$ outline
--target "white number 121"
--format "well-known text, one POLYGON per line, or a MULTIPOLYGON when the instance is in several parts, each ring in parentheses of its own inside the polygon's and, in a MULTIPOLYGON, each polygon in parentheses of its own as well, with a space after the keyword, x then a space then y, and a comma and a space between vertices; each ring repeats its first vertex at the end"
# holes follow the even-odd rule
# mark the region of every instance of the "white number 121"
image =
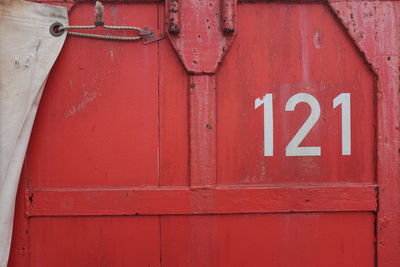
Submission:
MULTIPOLYGON (((300 103, 307 103, 311 109, 310 115, 286 147, 286 156, 321 156, 321 149, 319 146, 311 147, 301 147, 300 144, 307 135, 318 120, 320 115, 320 106, 318 100, 312 95, 305 93, 298 93, 291 97, 286 104, 285 109, 287 111, 294 111, 297 104, 300 103)), ((351 155, 351 128, 350 97, 350 93, 342 93, 333 99, 333 108, 335 108, 342 104, 341 114, 342 128, 342 155, 351 155)), ((258 98, 255 101, 255 109, 264 104, 264 156, 273 156, 273 98, 272 94, 266 94, 262 99, 258 98)))

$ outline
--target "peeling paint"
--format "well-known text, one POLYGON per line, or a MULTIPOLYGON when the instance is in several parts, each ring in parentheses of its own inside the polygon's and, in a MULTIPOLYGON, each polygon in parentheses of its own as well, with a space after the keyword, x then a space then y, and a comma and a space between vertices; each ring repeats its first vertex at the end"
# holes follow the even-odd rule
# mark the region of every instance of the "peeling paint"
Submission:
POLYGON ((321 40, 322 42, 321 33, 320 35, 319 31, 315 31, 313 39, 314 47, 318 49, 320 49, 322 46, 321 40))
POLYGON ((88 103, 92 102, 99 94, 95 91, 96 92, 91 92, 85 91, 84 96, 82 102, 69 108, 67 112, 66 113, 65 117, 68 118, 75 115, 85 109, 88 103))

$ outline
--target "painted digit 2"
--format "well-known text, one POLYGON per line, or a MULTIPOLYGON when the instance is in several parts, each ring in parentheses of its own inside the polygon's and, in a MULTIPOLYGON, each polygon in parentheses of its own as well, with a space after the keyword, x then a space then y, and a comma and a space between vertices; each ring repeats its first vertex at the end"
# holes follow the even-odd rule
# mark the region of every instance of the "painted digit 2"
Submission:
MULTIPOLYGON (((304 139, 318 120, 320 115, 320 106, 318 100, 312 95, 305 93, 299 93, 292 96, 287 102, 285 108, 286 111, 294 111, 297 104, 301 103, 305 103, 309 105, 311 109, 310 115, 286 147, 286 156, 321 156, 321 146, 308 147, 304 146, 304 147, 299 146, 304 139)), ((351 155, 351 130, 350 97, 350 93, 342 93, 333 99, 333 108, 335 108, 342 104, 341 116, 342 124, 342 155, 351 155)), ((262 99, 258 98, 255 101, 255 110, 262 105, 264 105, 264 156, 273 156, 273 94, 266 94, 262 99)))

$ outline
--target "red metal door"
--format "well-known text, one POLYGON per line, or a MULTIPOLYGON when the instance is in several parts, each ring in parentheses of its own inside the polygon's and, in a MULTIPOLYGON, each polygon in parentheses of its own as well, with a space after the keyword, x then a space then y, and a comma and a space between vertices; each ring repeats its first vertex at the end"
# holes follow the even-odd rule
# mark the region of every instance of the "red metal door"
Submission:
MULTIPOLYGON (((368 47, 379 39, 369 35, 372 30, 366 26, 359 32, 358 19, 366 9, 346 8, 340 3, 312 2, 242 2, 236 7, 235 1, 169 1, 165 3, 154 1, 112 1, 104 5, 108 24, 146 26, 163 29, 166 20, 170 38, 144 45, 140 42, 112 42, 70 36, 49 78, 34 127, 23 173, 16 214, 11 266, 333 266, 396 266, 399 231, 398 215, 399 203, 392 198, 399 192, 396 177, 399 173, 398 131, 391 127, 399 119, 389 112, 397 113, 399 96, 390 72, 367 64, 373 49, 374 60, 385 53, 378 51, 379 45, 368 47), (338 19, 351 19, 350 35, 338 19), (377 216, 378 191, 381 199, 377 216)), ((70 25, 92 24, 93 4, 76 2, 70 13, 70 25)), ((385 65, 398 63, 398 55, 385 55, 385 65)), ((382 8, 378 2, 378 10, 395 10, 399 5, 382 8)), ((371 17, 381 14, 370 4, 371 17)))

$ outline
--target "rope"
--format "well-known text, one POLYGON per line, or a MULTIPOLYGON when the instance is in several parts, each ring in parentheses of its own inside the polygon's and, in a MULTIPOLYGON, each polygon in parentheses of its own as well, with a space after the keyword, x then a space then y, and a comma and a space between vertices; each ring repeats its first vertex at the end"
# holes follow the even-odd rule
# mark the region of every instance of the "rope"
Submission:
POLYGON ((70 35, 92 38, 111 40, 118 40, 127 41, 138 40, 142 38, 146 35, 152 35, 153 33, 148 30, 144 30, 138 27, 130 26, 117 26, 105 25, 103 20, 104 12, 104 8, 102 4, 97 1, 95 5, 95 21, 94 25, 90 25, 86 26, 84 25, 78 26, 80 25, 74 26, 65 26, 57 22, 50 26, 50 33, 54 36, 61 36, 65 31, 70 35), (138 33, 136 36, 121 36, 105 35, 85 33, 80 32, 68 31, 74 29, 95 29, 98 27, 102 27, 106 29, 113 30, 132 30, 138 33))
POLYGON ((72 32, 68 31, 67 33, 70 35, 83 37, 101 39, 112 40, 131 41, 135 40, 139 40, 144 36, 134 36, 130 37, 126 36, 113 36, 105 35, 93 34, 76 32, 72 32))
POLYGON ((100 39, 113 40, 131 41, 136 40, 140 40, 145 35, 150 35, 153 33, 150 31, 144 30, 138 27, 130 26, 113 26, 109 25, 99 26, 106 29, 115 30, 133 30, 138 32, 138 36, 118 36, 106 35, 94 34, 69 31, 71 29, 94 29, 98 27, 94 25, 86 26, 81 25, 83 26, 62 26, 58 28, 58 31, 67 31, 68 34, 71 35, 83 37, 100 39))

